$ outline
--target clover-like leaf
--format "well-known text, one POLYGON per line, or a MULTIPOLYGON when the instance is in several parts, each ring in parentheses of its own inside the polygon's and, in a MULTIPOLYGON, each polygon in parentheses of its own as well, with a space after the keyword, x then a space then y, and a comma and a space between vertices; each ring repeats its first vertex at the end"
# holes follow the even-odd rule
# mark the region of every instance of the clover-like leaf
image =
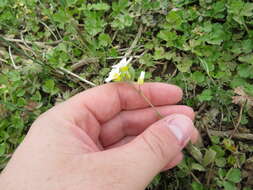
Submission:
POLYGON ((237 183, 238 183, 242 180, 241 175, 241 170, 237 168, 231 168, 227 173, 226 175, 226 179, 230 181, 230 182, 237 183))

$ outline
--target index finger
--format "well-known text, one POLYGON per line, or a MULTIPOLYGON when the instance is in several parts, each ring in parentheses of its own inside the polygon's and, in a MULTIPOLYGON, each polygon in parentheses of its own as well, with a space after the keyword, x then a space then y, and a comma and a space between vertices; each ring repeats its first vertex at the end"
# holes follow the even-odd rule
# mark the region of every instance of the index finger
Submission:
MULTIPOLYGON (((130 110, 144 108, 150 106, 139 93, 135 89, 139 89, 138 85, 131 84, 127 83, 110 83, 104 85, 93 88, 78 94, 68 100, 65 104, 66 108, 70 111, 72 110, 71 115, 79 119, 83 117, 80 111, 81 110, 89 111, 100 123, 106 122, 112 118, 118 113, 123 110, 130 110), (130 85, 134 85, 135 90, 134 87, 130 85)), ((160 106, 164 105, 175 104, 181 100, 182 96, 182 91, 178 86, 162 83, 144 83, 140 88, 143 93, 149 100, 154 106, 160 106)))

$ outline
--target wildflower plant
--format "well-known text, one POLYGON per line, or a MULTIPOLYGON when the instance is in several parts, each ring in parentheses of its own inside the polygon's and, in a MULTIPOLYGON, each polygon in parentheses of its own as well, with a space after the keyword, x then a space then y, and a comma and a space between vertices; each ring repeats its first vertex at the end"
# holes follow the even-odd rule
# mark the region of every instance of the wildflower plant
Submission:
POLYGON ((138 90, 133 83, 136 83, 135 78, 135 71, 131 64, 130 64, 133 58, 134 57, 130 57, 128 60, 125 56, 118 64, 112 66, 112 70, 110 71, 109 75, 105 80, 105 82, 109 83, 110 82, 126 82, 133 87, 133 89, 139 93, 143 98, 154 110, 159 118, 161 118, 163 117, 160 113, 154 106, 150 101, 144 94, 141 90, 140 86, 144 84, 145 76, 145 71, 141 71, 140 75, 138 78, 137 83, 139 86, 138 90))

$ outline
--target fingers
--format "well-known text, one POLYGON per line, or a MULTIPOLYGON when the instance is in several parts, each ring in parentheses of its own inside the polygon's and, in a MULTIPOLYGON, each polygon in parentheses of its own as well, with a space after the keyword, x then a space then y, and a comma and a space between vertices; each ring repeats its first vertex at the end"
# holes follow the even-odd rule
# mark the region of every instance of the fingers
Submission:
POLYGON ((180 157, 181 151, 186 145, 189 141, 194 131, 193 123, 191 119, 184 115, 177 114, 173 114, 162 119, 158 121, 146 129, 144 132, 129 143, 123 146, 116 148, 108 150, 110 157, 110 161, 113 163, 117 163, 118 169, 121 170, 120 166, 126 168, 122 169, 124 175, 133 176, 143 186, 147 185, 153 178, 156 175, 162 170, 167 167, 172 167, 180 161, 182 157, 180 157), (128 165, 127 169, 125 166, 126 162, 128 165))
MULTIPOLYGON (((155 111, 151 108, 145 108, 147 109, 143 109, 128 111, 124 111, 120 113, 111 120, 103 124, 101 128, 100 139, 101 142, 103 146, 107 146, 111 145, 115 143, 121 139, 126 136, 136 136, 140 134, 142 132, 150 125, 158 120, 159 120, 155 111)), ((157 107, 157 110, 164 116, 166 116, 177 113, 178 114, 183 114, 191 118, 192 120, 194 117, 194 111, 190 107, 178 105, 174 105, 172 106, 165 106, 157 107)))
MULTIPOLYGON (((136 90, 138 86, 133 87, 131 84, 125 83, 112 83, 96 87, 83 92, 71 98, 62 105, 60 109, 69 114, 73 117, 78 120, 85 118, 83 114, 88 110, 100 123, 106 122, 112 118, 118 113, 122 110, 130 110, 144 108, 149 106, 145 100, 140 95, 136 90)), ((146 83, 143 85, 141 85, 141 90, 145 95, 152 103, 153 105, 158 106, 171 104, 175 104, 181 100, 182 96, 182 90, 176 86, 163 83, 146 83)))
MULTIPOLYGON (((116 143, 110 146, 106 147, 106 150, 119 147, 131 142, 132 141, 137 137, 135 136, 128 136, 126 137, 125 137, 116 143)), ((163 170, 164 171, 168 170, 174 167, 180 163, 183 159, 183 157, 184 157, 182 152, 181 152, 174 158, 173 158, 171 162, 167 164, 163 170)))
POLYGON ((122 138, 122 139, 115 143, 109 146, 105 147, 106 150, 122 146, 130 142, 136 138, 136 136, 129 136, 122 138))
MULTIPOLYGON (((125 137, 116 143, 110 146, 106 147, 106 150, 119 147, 124 145, 132 141, 137 137, 135 136, 128 136, 126 137, 125 137)), ((180 152, 176 157, 172 159, 173 160, 164 167, 166 168, 163 168, 163 171, 165 171, 174 167, 180 163, 183 159, 183 157, 184 157, 182 152, 180 152)))

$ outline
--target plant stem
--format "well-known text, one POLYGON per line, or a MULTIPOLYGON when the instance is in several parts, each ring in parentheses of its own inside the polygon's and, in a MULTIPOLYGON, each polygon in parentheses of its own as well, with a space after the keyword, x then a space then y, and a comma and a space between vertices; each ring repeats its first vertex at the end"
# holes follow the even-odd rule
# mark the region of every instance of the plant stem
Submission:
POLYGON ((237 122, 233 131, 229 138, 230 140, 234 135, 236 131, 237 131, 240 124, 242 118, 243 110, 245 104, 242 104, 240 108, 239 116, 237 122))
POLYGON ((190 173, 193 178, 197 183, 201 184, 201 183, 197 177, 195 176, 193 172, 190 172, 190 173))
POLYGON ((61 70, 66 73, 78 79, 83 82, 88 84, 94 87, 97 85, 87 80, 72 72, 62 67, 60 67, 61 70))
POLYGON ((136 92, 138 92, 138 93, 146 102, 146 103, 150 104, 149 105, 155 112, 159 118, 160 119, 162 119, 164 117, 159 111, 151 102, 145 95, 141 89, 139 84, 139 89, 137 89, 133 83, 129 82, 129 84, 133 87, 136 92))
POLYGON ((144 99, 154 110, 159 118, 161 119, 164 117, 162 115, 157 109, 150 101, 144 94, 141 90, 137 92, 139 92, 139 93, 144 99))

